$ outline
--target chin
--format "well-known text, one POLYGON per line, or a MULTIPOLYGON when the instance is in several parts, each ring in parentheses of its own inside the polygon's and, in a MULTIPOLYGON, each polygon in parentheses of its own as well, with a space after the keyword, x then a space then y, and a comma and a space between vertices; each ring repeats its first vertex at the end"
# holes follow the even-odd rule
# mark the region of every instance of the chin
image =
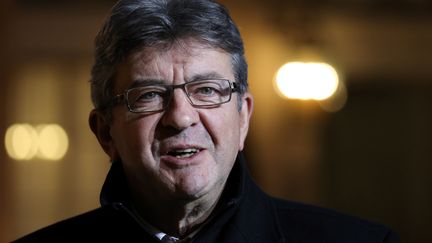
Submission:
POLYGON ((207 183, 199 183, 195 180, 190 181, 184 180, 180 182, 182 183, 176 185, 175 190, 175 194, 180 198, 186 200, 194 200, 202 197, 208 194, 212 190, 209 190, 209 184, 207 183))

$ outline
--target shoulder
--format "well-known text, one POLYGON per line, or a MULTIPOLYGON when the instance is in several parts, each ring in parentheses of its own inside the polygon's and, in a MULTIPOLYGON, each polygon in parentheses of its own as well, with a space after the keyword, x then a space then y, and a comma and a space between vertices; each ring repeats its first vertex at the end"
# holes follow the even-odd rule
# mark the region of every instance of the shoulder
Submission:
POLYGON ((276 213, 275 216, 279 222, 282 231, 288 232, 287 237, 295 239, 309 239, 309 242, 315 242, 321 239, 325 239, 330 242, 383 242, 392 243, 400 242, 396 234, 385 226, 348 215, 332 210, 324 208, 291 201, 287 201, 270 197, 270 199, 276 213))
POLYGON ((116 239, 122 241, 124 236, 122 233, 129 231, 133 232, 137 226, 132 220, 123 213, 112 207, 101 207, 85 213, 63 220, 29 234, 13 242, 21 243, 30 242, 73 242, 98 241, 106 239, 111 240, 116 239))

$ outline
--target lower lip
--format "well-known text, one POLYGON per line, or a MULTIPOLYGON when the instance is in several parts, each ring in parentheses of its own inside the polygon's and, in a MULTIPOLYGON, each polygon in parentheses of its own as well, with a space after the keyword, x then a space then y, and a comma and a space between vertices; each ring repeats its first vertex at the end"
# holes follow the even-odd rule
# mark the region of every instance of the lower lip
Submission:
POLYGON ((200 158, 203 154, 204 150, 200 150, 200 151, 196 153, 189 157, 179 158, 169 155, 164 155, 160 157, 161 162, 168 166, 168 167, 177 168, 181 168, 187 166, 188 166, 199 163, 201 161, 200 158))

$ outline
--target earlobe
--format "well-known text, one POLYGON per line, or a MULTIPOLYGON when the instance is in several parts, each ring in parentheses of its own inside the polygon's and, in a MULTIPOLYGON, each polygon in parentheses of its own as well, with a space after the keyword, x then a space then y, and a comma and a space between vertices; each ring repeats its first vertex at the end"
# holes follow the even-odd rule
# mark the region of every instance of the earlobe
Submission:
POLYGON ((240 112, 240 132, 239 147, 239 151, 243 150, 244 146, 244 143, 248 132, 250 119, 253 111, 253 99, 252 95, 248 92, 246 92, 242 97, 242 106, 240 112))
POLYGON ((95 110, 95 109, 90 112, 89 119, 89 124, 92 131, 95 135, 98 140, 99 143, 107 155, 110 157, 111 161, 118 159, 118 154, 112 139, 110 132, 110 124, 100 110, 95 110))

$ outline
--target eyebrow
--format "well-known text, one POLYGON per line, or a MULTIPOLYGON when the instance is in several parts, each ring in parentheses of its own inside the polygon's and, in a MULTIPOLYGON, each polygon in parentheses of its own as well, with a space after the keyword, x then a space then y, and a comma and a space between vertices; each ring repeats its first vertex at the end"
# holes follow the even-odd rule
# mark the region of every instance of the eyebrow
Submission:
POLYGON ((192 76, 192 77, 185 81, 188 82, 200 80, 215 79, 226 79, 220 73, 213 71, 209 72, 208 72, 200 74, 196 74, 192 76))
POLYGON ((126 88, 129 89, 142 86, 153 85, 162 85, 166 84, 166 81, 161 79, 136 79, 126 88))
MULTIPOLYGON (((168 81, 161 79, 136 79, 129 85, 127 89, 129 89, 142 86, 153 85, 166 85, 168 81)), ((196 74, 189 78, 185 80, 186 83, 194 81, 202 80, 215 79, 227 79, 217 72, 213 71, 204 73, 198 74, 196 74)))

